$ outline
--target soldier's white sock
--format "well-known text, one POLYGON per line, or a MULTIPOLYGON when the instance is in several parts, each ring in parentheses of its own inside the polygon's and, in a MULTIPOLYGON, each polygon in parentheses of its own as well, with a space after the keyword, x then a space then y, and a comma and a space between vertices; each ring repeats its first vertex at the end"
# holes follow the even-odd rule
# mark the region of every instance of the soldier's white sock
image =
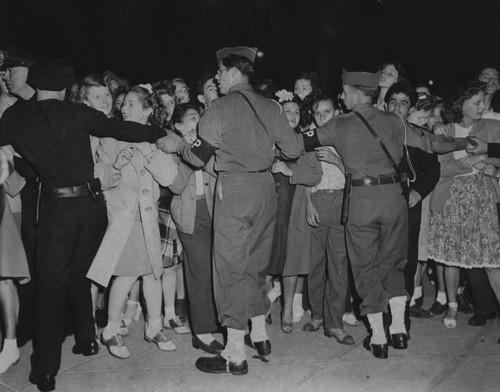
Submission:
POLYGON ((442 291, 438 291, 437 298, 436 296, 436 301, 444 305, 447 303, 447 298, 446 293, 442 291))
POLYGON ((405 323, 404 322, 404 318, 406 303, 406 296, 400 296, 398 297, 394 297, 389 300, 390 307, 392 316, 392 322, 389 329, 391 334, 402 333, 406 333, 405 323))
POLYGON ((244 340, 245 330, 238 330, 230 328, 227 328, 227 343, 224 350, 221 352, 221 356, 227 360, 236 363, 240 363, 246 359, 244 340))
POLYGON ((264 341, 269 339, 265 326, 265 315, 262 315, 251 318, 252 325, 252 329, 250 335, 252 342, 259 342, 264 341))
POLYGON ((386 344, 387 341, 383 325, 383 319, 382 312, 377 313, 369 314, 367 316, 372 332, 371 343, 380 345, 381 344, 386 344))

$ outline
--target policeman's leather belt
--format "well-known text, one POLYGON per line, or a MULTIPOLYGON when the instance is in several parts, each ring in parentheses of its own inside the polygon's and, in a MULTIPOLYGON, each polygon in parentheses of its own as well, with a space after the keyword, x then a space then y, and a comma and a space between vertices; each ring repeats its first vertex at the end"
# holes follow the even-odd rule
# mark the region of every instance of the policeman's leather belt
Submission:
POLYGON ((42 197, 44 198, 55 199, 77 197, 86 196, 90 196, 89 191, 86 185, 79 185, 81 186, 61 187, 42 187, 42 197))
POLYGON ((353 179, 351 183, 352 187, 362 187, 377 186, 391 184, 399 184, 400 182, 400 177, 398 176, 386 176, 382 177, 374 178, 371 177, 359 179, 353 179))

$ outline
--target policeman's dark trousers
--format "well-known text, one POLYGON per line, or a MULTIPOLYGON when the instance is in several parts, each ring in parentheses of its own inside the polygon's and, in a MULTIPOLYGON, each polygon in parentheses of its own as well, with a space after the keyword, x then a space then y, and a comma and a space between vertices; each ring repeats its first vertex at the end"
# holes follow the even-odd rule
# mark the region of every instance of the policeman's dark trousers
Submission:
POLYGON ((18 342, 22 344, 31 339, 33 331, 33 302, 35 282, 35 268, 36 234, 37 230, 34 221, 34 192, 36 185, 36 179, 27 176, 25 185, 20 193, 22 206, 21 236, 28 263, 31 279, 28 283, 17 286, 19 301, 19 312, 17 332, 18 342))
POLYGON ((309 300, 313 319, 323 319, 325 328, 343 328, 342 316, 345 310, 346 298, 348 294, 348 281, 347 258, 344 226, 340 223, 343 189, 333 193, 312 193, 311 200, 318 212, 319 218, 319 224, 317 228, 312 227, 311 236, 311 271, 307 278, 308 284, 309 300))
POLYGON ((186 279, 186 285, 190 308, 190 317, 192 325, 192 330, 195 335, 211 333, 217 330, 217 320, 213 290, 212 246, 212 223, 205 198, 196 201, 196 214, 195 218, 194 231, 192 235, 186 234, 178 231, 183 247, 185 256, 184 263, 184 271, 186 279))
POLYGON ((362 300, 360 311, 362 315, 387 311, 388 300, 393 297, 406 296, 405 284, 403 272, 407 258, 408 246, 408 208, 399 184, 352 188, 349 216, 349 220, 346 226, 346 240, 348 253, 352 268, 356 288, 362 300))
POLYGON ((48 374, 56 376, 60 367, 63 335, 63 318, 65 302, 69 304, 74 324, 75 341, 80 342, 95 340, 95 331, 90 290, 90 281, 86 278, 86 274, 97 252, 107 226, 106 202, 102 199, 95 201, 89 196, 80 197, 42 200, 40 208, 40 219, 37 240, 35 300, 35 335, 31 362, 33 373, 41 375, 48 374))
POLYGON ((239 330, 245 330, 249 319, 266 313, 270 304, 266 294, 265 278, 271 254, 277 203, 277 199, 274 179, 270 173, 238 173, 220 172, 218 178, 216 193, 214 216, 214 284, 216 304, 220 322, 223 326, 239 330))
POLYGON ((415 206, 408 209, 408 259, 404 269, 405 286, 408 293, 411 297, 413 295, 415 274, 418 266, 418 246, 421 220, 422 204, 419 203, 415 206))

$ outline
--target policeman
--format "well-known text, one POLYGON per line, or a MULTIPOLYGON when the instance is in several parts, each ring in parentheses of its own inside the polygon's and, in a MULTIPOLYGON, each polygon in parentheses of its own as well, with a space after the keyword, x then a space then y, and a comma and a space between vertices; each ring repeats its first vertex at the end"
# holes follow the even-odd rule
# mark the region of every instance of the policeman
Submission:
POLYGON ((166 152, 180 152, 185 160, 200 168, 215 153, 215 168, 218 172, 214 216, 214 281, 216 303, 221 324, 227 328, 228 341, 225 348, 220 355, 210 358, 199 358, 195 363, 199 370, 210 373, 247 374, 248 368, 244 347, 244 341, 256 349, 260 355, 269 355, 272 349, 265 328, 265 315, 267 311, 265 276, 271 254, 277 201, 275 185, 270 169, 276 152, 286 159, 298 158, 302 149, 302 142, 288 124, 286 117, 279 104, 254 93, 248 81, 252 74, 256 49, 245 47, 220 49, 217 53, 219 68, 216 78, 220 85, 221 93, 227 95, 214 101, 204 114, 199 123, 199 138, 191 146, 177 138, 168 136, 156 144, 166 152), (252 325, 250 336, 244 336, 249 319, 252 325))
POLYGON ((401 161, 405 139, 408 145, 423 149, 429 152, 466 147, 465 140, 456 141, 411 131, 405 132, 403 121, 396 115, 380 111, 372 106, 371 102, 378 86, 379 75, 361 72, 344 72, 342 100, 351 113, 334 118, 304 139, 307 152, 317 145, 332 145, 336 148, 344 163, 346 172, 352 176, 352 187, 348 221, 346 225, 346 241, 357 290, 362 299, 361 313, 367 316, 373 333, 364 342, 364 347, 378 358, 388 358, 387 338, 383 326, 382 314, 386 311, 388 302, 393 316, 390 332, 394 349, 406 349, 408 337, 404 323, 406 294, 403 272, 407 257, 408 239, 408 219, 407 204, 402 192, 397 164, 401 161), (374 129, 374 136, 368 128, 374 129))
POLYGON ((66 86, 73 81, 73 68, 62 62, 56 60, 41 62, 30 68, 29 81, 37 91, 37 101, 30 101, 16 108, 12 107, 6 110, 0 122, 0 145, 10 145, 33 166, 40 180, 39 228, 37 238, 37 245, 35 301, 35 333, 31 363, 30 382, 36 384, 41 391, 55 390, 55 377, 60 367, 63 332, 61 316, 66 298, 71 307, 75 323, 75 354, 92 355, 98 353, 90 292, 90 283, 85 276, 100 244, 107 226, 106 204, 101 196, 99 180, 94 180, 94 163, 90 143, 90 134, 99 137, 112 137, 130 142, 155 141, 164 131, 135 123, 106 118, 103 114, 84 105, 76 105, 64 101, 66 86))

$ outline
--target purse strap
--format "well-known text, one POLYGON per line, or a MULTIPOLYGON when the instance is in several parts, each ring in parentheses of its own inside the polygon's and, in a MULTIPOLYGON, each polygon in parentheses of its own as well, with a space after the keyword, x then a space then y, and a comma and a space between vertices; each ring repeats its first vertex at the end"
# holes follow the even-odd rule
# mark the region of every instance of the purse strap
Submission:
POLYGON ((271 139, 272 139, 270 134, 267 128, 258 114, 255 108, 248 97, 242 92, 240 91, 235 91, 244 98, 252 110, 256 118, 265 131, 271 139))
POLYGON ((386 155, 389 160, 390 163, 395 171, 396 175, 400 177, 401 179, 401 172, 399 167, 394 160, 390 154, 387 148, 381 139, 373 128, 368 122, 359 112, 355 111, 354 112, 360 119, 361 120, 372 135, 379 143, 382 149, 386 155))

